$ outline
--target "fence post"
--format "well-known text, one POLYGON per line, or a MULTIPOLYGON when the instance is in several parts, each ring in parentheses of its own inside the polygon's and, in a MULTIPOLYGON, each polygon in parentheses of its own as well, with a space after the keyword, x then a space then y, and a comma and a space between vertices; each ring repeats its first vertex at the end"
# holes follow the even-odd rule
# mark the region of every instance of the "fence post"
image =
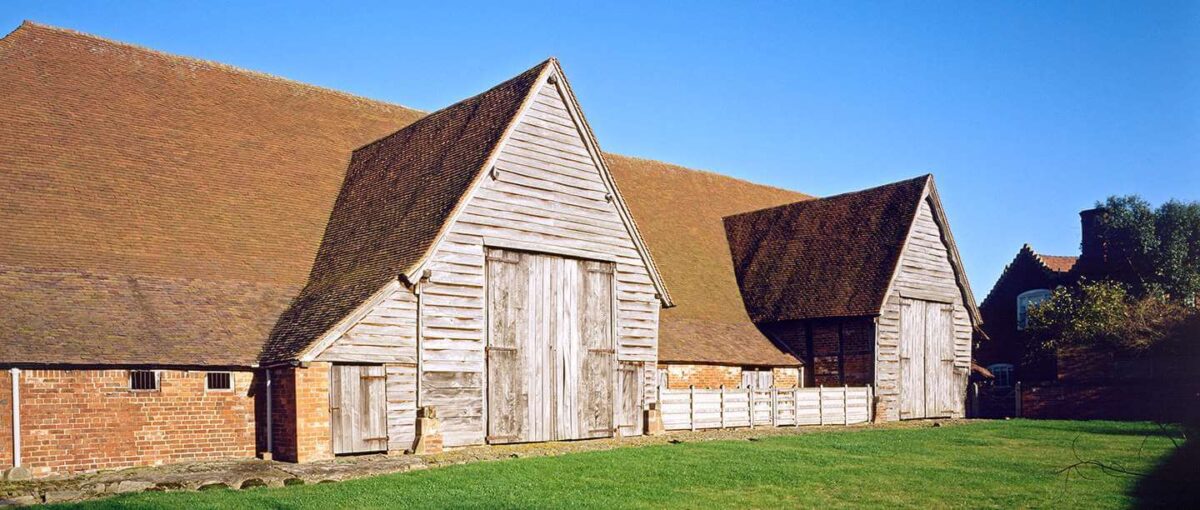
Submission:
POLYGON ((1014 407, 1016 417, 1020 418, 1022 415, 1021 382, 1019 381, 1015 384, 1014 393, 1015 403, 1014 407))
POLYGON ((726 389, 724 383, 720 387, 720 426, 722 429, 726 428, 725 410, 726 406, 726 389))
POLYGON ((689 410, 690 414, 691 430, 694 431, 697 429, 696 424, 696 413, 695 390, 695 386, 690 384, 689 389, 689 402, 690 408, 689 410))
POLYGON ((793 396, 794 419, 794 427, 800 427, 799 418, 799 401, 800 387, 798 386, 793 389, 794 397, 793 396))
POLYGON ((850 425, 848 410, 849 408, 848 404, 849 396, 848 389, 848 385, 844 385, 843 394, 843 409, 844 425, 850 425))
POLYGON ((752 430, 755 425, 755 416, 756 412, 755 405, 755 392, 753 387, 748 387, 747 390, 748 395, 749 417, 749 425, 752 430))
POLYGON ((873 421, 874 403, 873 386, 869 384, 867 386, 867 418, 866 423, 871 424, 873 421))
POLYGON ((778 427, 778 392, 777 388, 771 387, 771 403, 772 425, 774 427, 778 427))
POLYGON ((823 412, 824 408, 823 389, 823 384, 818 386, 818 401, 819 421, 819 425, 823 426, 825 423, 823 412))

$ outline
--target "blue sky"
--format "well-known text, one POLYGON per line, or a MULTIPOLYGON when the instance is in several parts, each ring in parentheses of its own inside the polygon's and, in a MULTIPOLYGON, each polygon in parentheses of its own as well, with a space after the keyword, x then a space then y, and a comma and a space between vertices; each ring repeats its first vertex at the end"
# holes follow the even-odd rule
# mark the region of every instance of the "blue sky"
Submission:
POLYGON ((1111 194, 1139 193, 1156 204, 1171 197, 1200 201, 1200 2, 848 2, 652 3, 492 2, 473 4, 439 2, 271 3, 10 1, 0 4, 0 32, 8 32, 26 18, 180 54, 210 59, 430 111, 483 90, 552 55, 560 59, 605 150, 672 162, 817 195, 855 190, 930 172, 934 173, 977 297, 982 299, 1006 263, 1026 241, 1047 255, 1078 252, 1078 211, 1111 194))

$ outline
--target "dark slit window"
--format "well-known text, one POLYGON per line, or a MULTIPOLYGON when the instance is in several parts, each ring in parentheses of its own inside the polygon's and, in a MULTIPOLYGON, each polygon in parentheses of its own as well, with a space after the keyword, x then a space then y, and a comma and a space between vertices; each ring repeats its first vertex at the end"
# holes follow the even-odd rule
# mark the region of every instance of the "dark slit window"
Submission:
POLYGON ((156 372, 145 370, 135 370, 130 372, 130 380, 131 390, 138 391, 151 391, 158 390, 158 377, 156 372))
POLYGON ((232 377, 230 372, 208 372, 206 378, 206 389, 211 390, 232 390, 232 377))

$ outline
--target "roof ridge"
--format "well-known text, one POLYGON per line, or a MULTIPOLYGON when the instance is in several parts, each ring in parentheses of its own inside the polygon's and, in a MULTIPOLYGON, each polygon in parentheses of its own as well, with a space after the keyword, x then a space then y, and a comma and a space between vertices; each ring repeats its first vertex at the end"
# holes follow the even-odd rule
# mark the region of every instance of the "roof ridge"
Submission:
POLYGON ((860 194, 911 183, 920 180, 928 180, 932 177, 932 173, 927 173, 920 176, 892 182, 881 185, 858 190, 845 192, 824 197, 812 196, 808 199, 804 200, 800 200, 775 206, 734 214, 724 217, 727 219, 778 209, 790 207, 803 203, 818 203, 840 199, 860 194))
POLYGON ((820 198, 810 194, 778 186, 758 182, 730 175, 713 170, 701 168, 695 168, 672 162, 639 156, 636 156, 605 151, 604 153, 607 158, 612 156, 627 159, 658 164, 679 169, 693 173, 709 175, 721 178, 742 182, 756 186, 805 196, 809 199, 820 198))
POLYGON ((424 115, 428 112, 400 104, 372 98, 276 75, 261 71, 252 70, 213 60, 176 54, 136 44, 116 40, 105 37, 68 28, 45 24, 25 19, 18 27, 0 39, 6 39, 26 28, 43 29, 62 34, 89 39, 106 44, 137 51, 152 56, 164 59, 165 61, 180 64, 202 65, 213 69, 279 83, 289 86, 312 90, 352 100, 358 102, 370 103, 390 108, 399 108, 419 113, 424 115))
POLYGON ((539 70, 557 60, 551 57, 488 89, 464 98, 449 105, 430 112, 423 112, 423 116, 404 126, 388 134, 354 149, 354 153, 380 143, 406 131, 414 129, 419 129, 422 124, 436 121, 437 115, 458 107, 464 103, 468 102, 508 85, 512 82, 521 78, 535 69, 539 70))

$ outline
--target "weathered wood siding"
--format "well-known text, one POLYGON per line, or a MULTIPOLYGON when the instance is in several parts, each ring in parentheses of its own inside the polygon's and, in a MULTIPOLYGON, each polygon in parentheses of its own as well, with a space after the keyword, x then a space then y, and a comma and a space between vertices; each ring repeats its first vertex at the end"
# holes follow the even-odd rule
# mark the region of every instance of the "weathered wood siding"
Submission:
POLYGON ((350 363, 416 363, 416 320, 417 298, 409 289, 399 288, 352 326, 324 351, 316 357, 317 361, 350 363))
POLYGON ((875 380, 878 395, 884 404, 885 420, 899 420, 900 349, 901 313, 901 295, 918 299, 934 298, 948 300, 953 307, 953 337, 954 381, 947 393, 953 392, 953 406, 956 410, 955 416, 962 416, 964 412, 965 391, 971 356, 971 324, 961 291, 949 259, 948 246, 941 229, 934 216, 930 201, 927 197, 921 204, 902 252, 897 272, 878 321, 875 380))
MULTIPOLYGON (((436 248, 429 265, 431 275, 422 292, 423 321, 421 403, 439 408, 445 444, 453 446, 483 443, 485 438, 484 401, 485 295, 485 240, 497 245, 615 262, 617 297, 617 358, 622 361, 656 361, 659 301, 646 266, 618 212, 614 200, 591 157, 580 132, 555 85, 544 83, 529 110, 503 145, 494 172, 487 175, 441 243, 436 248)), ((647 381, 646 392, 652 391, 652 381, 647 381)))

